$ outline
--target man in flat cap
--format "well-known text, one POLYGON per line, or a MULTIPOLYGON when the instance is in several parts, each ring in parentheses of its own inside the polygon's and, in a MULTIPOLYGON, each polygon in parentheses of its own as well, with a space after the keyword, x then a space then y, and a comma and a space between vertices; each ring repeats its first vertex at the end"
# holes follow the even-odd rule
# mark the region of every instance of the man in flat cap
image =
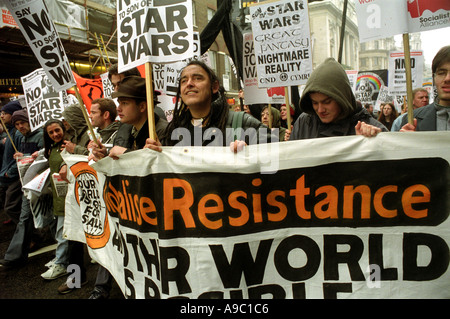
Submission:
MULTIPOLYGON (((114 143, 114 147, 109 151, 109 156, 115 159, 120 155, 126 152, 143 148, 146 140, 149 136, 148 115, 147 107, 146 85, 145 78, 137 76, 127 76, 121 82, 116 92, 113 92, 112 97, 118 99, 119 105, 117 109, 117 113, 122 124, 118 131, 114 143)), ((156 134, 159 135, 164 131, 167 125, 167 121, 158 115, 155 106, 155 122, 156 134)), ((101 144, 100 147, 94 147, 93 154, 97 160, 107 155, 106 150, 101 144)), ((159 93, 154 90, 154 104, 157 105, 156 97, 159 93)))

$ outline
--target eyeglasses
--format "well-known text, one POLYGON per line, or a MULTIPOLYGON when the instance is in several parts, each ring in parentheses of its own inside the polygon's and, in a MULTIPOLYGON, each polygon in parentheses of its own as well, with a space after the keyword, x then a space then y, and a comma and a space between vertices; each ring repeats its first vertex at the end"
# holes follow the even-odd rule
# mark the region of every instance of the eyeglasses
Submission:
POLYGON ((447 76, 450 72, 450 70, 443 69, 439 69, 434 73, 435 77, 435 78, 442 79, 446 78, 447 76))

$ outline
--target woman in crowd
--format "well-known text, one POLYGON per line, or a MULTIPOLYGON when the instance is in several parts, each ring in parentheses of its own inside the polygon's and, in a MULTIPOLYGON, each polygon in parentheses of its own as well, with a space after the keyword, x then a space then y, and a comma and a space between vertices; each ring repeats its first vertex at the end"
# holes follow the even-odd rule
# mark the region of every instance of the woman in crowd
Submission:
MULTIPOLYGON (((53 199, 53 210, 56 220, 56 229, 55 238, 57 242, 56 255, 55 259, 49 264, 49 269, 41 275, 45 279, 50 280, 58 278, 67 274, 66 269, 69 262, 69 241, 63 238, 64 214, 65 197, 57 195, 56 189, 52 180, 51 184, 53 199)), ((61 167, 64 163, 60 153, 64 140, 66 132, 65 126, 60 120, 52 119, 47 122, 44 126, 44 156, 48 159, 50 170, 50 178, 55 173, 59 173, 61 167)))
POLYGON ((393 103, 385 103, 387 104, 382 104, 380 108, 380 114, 378 118, 379 122, 386 126, 386 127, 390 132, 393 123, 396 118, 398 117, 398 113, 396 109, 395 108, 393 103))

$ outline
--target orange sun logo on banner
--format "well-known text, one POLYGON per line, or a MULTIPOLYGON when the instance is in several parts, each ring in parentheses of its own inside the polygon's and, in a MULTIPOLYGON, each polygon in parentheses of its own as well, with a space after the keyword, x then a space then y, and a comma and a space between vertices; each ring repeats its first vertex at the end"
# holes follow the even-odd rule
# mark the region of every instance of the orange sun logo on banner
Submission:
POLYGON ((81 218, 86 239, 86 242, 90 248, 95 249, 104 247, 108 241, 110 236, 110 232, 108 216, 104 207, 102 207, 102 200, 100 197, 101 192, 96 171, 86 162, 80 162, 71 166, 71 170, 76 179, 75 186, 75 197, 81 209, 81 218))

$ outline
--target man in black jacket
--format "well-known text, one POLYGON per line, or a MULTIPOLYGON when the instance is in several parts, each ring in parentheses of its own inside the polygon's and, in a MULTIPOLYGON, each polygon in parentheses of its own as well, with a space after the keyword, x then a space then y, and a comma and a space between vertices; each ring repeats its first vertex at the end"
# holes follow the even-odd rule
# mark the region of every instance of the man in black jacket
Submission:
MULTIPOLYGON (((149 136, 148 117, 145 79, 138 76, 127 76, 121 82, 117 91, 112 94, 113 98, 118 98, 119 105, 117 109, 118 115, 122 124, 118 130, 115 138, 114 145, 108 155, 113 158, 116 159, 125 152, 131 151, 143 148, 146 140, 149 136)), ((167 125, 167 121, 161 118, 155 113, 154 113, 156 133, 158 137, 164 131, 167 125)), ((98 147, 94 147, 92 152, 96 159, 100 159, 107 155, 107 150, 102 144, 98 147)))

